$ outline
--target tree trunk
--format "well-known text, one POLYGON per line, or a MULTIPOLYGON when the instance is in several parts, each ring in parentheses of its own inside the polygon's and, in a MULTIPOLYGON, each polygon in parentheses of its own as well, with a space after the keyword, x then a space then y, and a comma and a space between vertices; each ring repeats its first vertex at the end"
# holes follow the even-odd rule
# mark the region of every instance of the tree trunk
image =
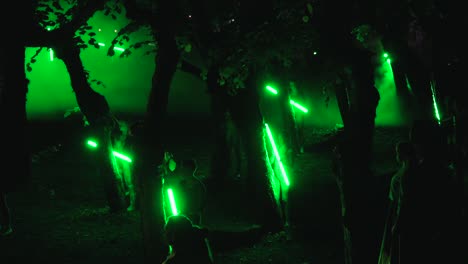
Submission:
POLYGON ((348 125, 350 117, 349 118, 350 112, 350 104, 349 91, 351 87, 349 78, 348 74, 344 71, 343 72, 339 74, 339 78, 337 78, 335 85, 335 94, 338 106, 341 116, 343 124, 345 127, 348 125))
POLYGON ((107 101, 103 96, 93 90, 89 84, 87 78, 87 74, 80 58, 80 49, 74 46, 70 37, 70 41, 64 41, 60 47, 56 50, 56 54, 64 61, 70 76, 72 87, 74 91, 81 111, 87 119, 95 132, 98 139, 99 138, 96 161, 102 178, 105 184, 106 194, 111 212, 118 212, 127 208, 127 203, 125 197, 121 175, 119 175, 113 154, 113 134, 114 130, 118 124, 111 115, 107 101))
POLYGON ((219 73, 217 68, 213 67, 208 73, 207 80, 207 85, 211 95, 211 108, 213 131, 214 142, 213 153, 211 159, 211 175, 209 187, 210 191, 222 190, 218 187, 224 186, 227 181, 230 162, 229 149, 227 140, 226 115, 230 111, 229 104, 230 96, 228 95, 225 87, 221 87, 218 83, 218 79, 219 73))
POLYGON ((266 136, 263 117, 259 107, 258 83, 254 82, 250 82, 247 88, 239 90, 238 94, 231 98, 230 109, 234 122, 238 128, 246 155, 247 165, 246 186, 247 194, 251 199, 255 217, 264 228, 268 231, 277 232, 283 227, 283 220, 275 198, 272 186, 272 173, 266 149, 266 136))
POLYGON ((354 101, 351 109, 349 123, 344 127, 345 138, 343 152, 343 184, 345 196, 346 209, 345 224, 351 235, 351 243, 352 247, 351 254, 353 263, 376 263, 378 258, 381 227, 375 223, 379 222, 379 213, 374 202, 376 198, 376 179, 373 175, 370 168, 372 154, 372 150, 374 127, 374 122, 376 114, 376 109, 379 99, 379 95, 374 85, 374 66, 371 60, 371 56, 365 53, 358 53, 359 57, 352 66, 352 76, 354 81, 355 87, 354 101))
MULTIPOLYGON (((0 162, 2 170, 0 174, 0 193, 13 191, 24 185, 30 177, 31 169, 31 156, 29 142, 29 137, 27 133, 26 96, 28 89, 28 81, 26 77, 24 68, 25 52, 24 40, 21 34, 22 31, 21 22, 19 28, 11 28, 6 22, 2 24, 3 34, 10 35, 14 35, 14 30, 20 30, 17 36, 1 43, 0 49, 1 55, 0 59, 1 63, 0 68, 0 119, 2 123, 2 127, 0 130, 1 149, 4 154, 0 162)), ((10 10, 16 14, 22 14, 21 7, 16 7, 17 13, 15 11, 15 7, 10 10)), ((16 17, 20 22, 22 17, 16 17)))
POLYGON ((139 179, 137 180, 141 215, 141 220, 144 244, 146 262, 151 263, 161 263, 168 249, 164 242, 163 232, 163 228, 165 224, 164 207, 164 201, 162 191, 162 178, 165 172, 161 167, 164 150, 163 141, 165 120, 167 113, 168 97, 171 83, 177 68, 177 64, 180 56, 175 40, 174 33, 165 31, 158 34, 158 52, 155 60, 156 66, 152 82, 152 87, 148 102, 146 115, 143 130, 141 134, 137 135, 137 143, 134 173, 139 179))

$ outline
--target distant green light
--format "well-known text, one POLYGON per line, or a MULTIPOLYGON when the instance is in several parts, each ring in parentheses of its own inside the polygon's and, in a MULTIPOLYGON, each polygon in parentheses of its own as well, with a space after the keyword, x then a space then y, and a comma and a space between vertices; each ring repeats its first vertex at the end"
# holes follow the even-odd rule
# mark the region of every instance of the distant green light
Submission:
POLYGON ((315 51, 314 50, 313 55, 317 55, 317 51, 315 51))
POLYGON ((173 215, 177 215, 179 214, 177 208, 173 191, 171 188, 168 188, 167 191, 170 204, 172 213, 173 215))
POLYGON ((52 48, 49 48, 49 53, 50 61, 53 61, 54 59, 54 52, 52 48))
MULTIPOLYGON (((122 52, 126 50, 123 48, 118 47, 114 47, 113 49, 118 51, 122 51, 122 52)), ((105 43, 100 43, 102 42, 98 43, 98 45, 104 47, 105 45, 105 43)))
POLYGON ((279 165, 280 170, 283 177, 284 183, 285 181, 286 186, 290 186, 290 182, 288 178, 279 153, 276 145, 271 131, 267 123, 265 123, 265 125, 268 137, 272 146, 276 159, 279 165))

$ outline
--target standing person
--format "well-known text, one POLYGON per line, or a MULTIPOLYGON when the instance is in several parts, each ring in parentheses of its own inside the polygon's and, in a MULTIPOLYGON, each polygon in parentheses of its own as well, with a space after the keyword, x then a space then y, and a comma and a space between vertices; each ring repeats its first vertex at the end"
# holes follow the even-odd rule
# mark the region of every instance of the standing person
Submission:
POLYGON ((410 139, 413 143, 419 162, 414 171, 403 183, 403 193, 397 227, 400 238, 400 255, 402 263, 463 263, 458 260, 460 251, 457 236, 461 229, 455 193, 452 182, 453 181, 446 154, 446 143, 441 128, 435 120, 423 120, 414 122, 410 132, 410 139))
POLYGON ((201 224, 203 213, 206 206, 206 190, 205 186, 200 178, 196 174, 198 167, 195 159, 187 159, 182 161, 180 164, 178 173, 181 173, 182 178, 178 185, 178 189, 182 191, 179 196, 182 198, 181 209, 180 207, 182 213, 189 217, 189 218, 194 224, 199 225, 201 224))
POLYGON ((6 193, 1 192, 3 193, 0 193, 0 236, 6 236, 12 233, 14 231, 13 230, 11 226, 11 219, 9 207, 8 208, 6 193))
POLYGON ((162 264, 186 264, 190 263, 205 264, 213 264, 214 262, 208 238, 208 231, 195 225, 184 215, 178 215, 169 217, 165 226, 165 235, 167 242, 171 248, 168 256, 162 264))
POLYGON ((345 238, 345 244, 352 244, 351 256, 347 256, 345 263, 377 263, 379 252, 380 231, 375 224, 378 219, 378 208, 375 203, 375 178, 370 167, 372 160, 373 135, 375 126, 376 109, 381 96, 375 86, 375 59, 380 51, 380 33, 376 28, 377 13, 375 1, 365 0, 319 0, 314 7, 314 15, 311 20, 312 24, 316 25, 320 46, 320 54, 329 57, 337 71, 349 72, 350 86, 347 96, 349 108, 349 112, 346 118, 348 122, 344 128, 343 135, 342 161, 343 167, 343 190, 346 203, 345 221, 350 235, 345 238))
POLYGON ((407 141, 397 143, 396 148, 396 159, 400 166, 398 170, 391 179, 389 194, 388 214, 386 220, 379 259, 379 264, 399 263, 399 257, 398 253, 399 243, 399 235, 394 232, 398 229, 397 225, 403 193, 402 186, 402 182, 407 179, 404 177, 411 177, 411 173, 417 165, 418 161, 413 145, 407 141))

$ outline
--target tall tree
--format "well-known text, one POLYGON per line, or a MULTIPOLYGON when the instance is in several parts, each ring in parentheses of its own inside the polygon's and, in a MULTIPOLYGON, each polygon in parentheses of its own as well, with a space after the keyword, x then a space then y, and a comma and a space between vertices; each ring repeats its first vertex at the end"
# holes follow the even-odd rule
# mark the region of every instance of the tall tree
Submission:
MULTIPOLYGON (((37 1, 33 7, 34 13, 28 20, 28 38, 24 46, 35 47, 46 47, 53 48, 55 56, 63 60, 70 75, 72 89, 75 93, 77 101, 81 111, 95 132, 99 142, 99 147, 97 153, 97 162, 101 176, 106 185, 106 193, 110 209, 114 212, 124 210, 127 206, 122 188, 121 177, 114 168, 112 151, 114 142, 118 136, 118 124, 111 113, 107 100, 100 94, 92 89, 88 73, 85 69, 80 57, 80 50, 89 46, 97 46, 93 38, 86 44, 81 37, 86 34, 93 36, 90 32, 92 28, 86 23, 97 11, 115 8, 115 2, 104 0, 97 1, 82 1, 74 3, 70 3, 63 1, 37 1), (49 18, 54 15, 55 19, 49 18)), ((35 56, 27 64, 27 70, 32 70, 31 63, 35 61, 35 56)))

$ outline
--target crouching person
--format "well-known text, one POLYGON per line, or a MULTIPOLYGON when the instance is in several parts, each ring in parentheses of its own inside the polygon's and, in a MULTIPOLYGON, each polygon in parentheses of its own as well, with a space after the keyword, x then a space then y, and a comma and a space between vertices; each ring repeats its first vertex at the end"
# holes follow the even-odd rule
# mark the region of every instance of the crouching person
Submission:
POLYGON ((208 264, 213 264, 214 262, 207 236, 208 236, 208 231, 192 224, 192 223, 185 215, 175 215, 168 218, 165 227, 165 234, 167 242, 171 248, 169 255, 163 263, 164 264, 183 264, 187 263, 208 264))

